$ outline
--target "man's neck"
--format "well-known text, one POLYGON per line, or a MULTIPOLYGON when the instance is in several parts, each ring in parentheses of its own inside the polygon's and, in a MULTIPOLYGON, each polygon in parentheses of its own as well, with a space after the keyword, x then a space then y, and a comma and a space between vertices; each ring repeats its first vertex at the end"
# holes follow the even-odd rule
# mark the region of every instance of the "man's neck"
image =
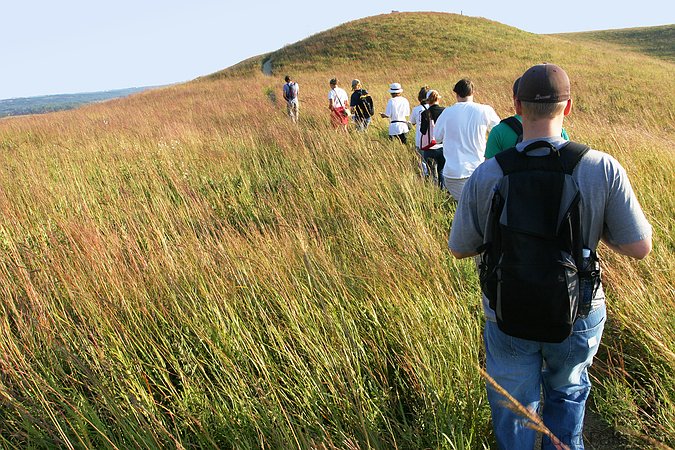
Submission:
POLYGON ((563 116, 552 119, 527 120, 523 117, 523 141, 540 138, 556 136, 561 136, 562 130, 563 116))
POLYGON ((473 96, 463 97, 458 96, 460 95, 456 95, 457 101, 458 103, 467 102, 473 102, 473 96))

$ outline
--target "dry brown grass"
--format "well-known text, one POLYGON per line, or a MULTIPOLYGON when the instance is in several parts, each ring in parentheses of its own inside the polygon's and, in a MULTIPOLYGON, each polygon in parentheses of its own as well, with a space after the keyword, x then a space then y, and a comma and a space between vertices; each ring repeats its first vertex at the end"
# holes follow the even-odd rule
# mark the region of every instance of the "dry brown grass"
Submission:
MULTIPOLYGON (((479 371, 481 314, 473 265, 452 260, 445 245, 454 208, 439 191, 417 178, 413 151, 387 141, 384 121, 377 121, 366 135, 343 135, 330 130, 326 101, 329 78, 360 78, 383 110, 390 81, 402 82, 411 101, 422 83, 435 87, 450 101, 451 88, 459 77, 470 76, 479 88, 475 100, 493 105, 501 116, 509 115, 511 81, 527 67, 544 59, 562 64, 572 78, 577 109, 566 124, 571 137, 612 153, 625 166, 655 230, 655 251, 639 264, 604 252, 610 311, 607 334, 596 370, 595 408, 618 429, 673 445, 675 419, 673 269, 673 66, 638 57, 627 62, 614 53, 516 31, 482 20, 472 36, 471 58, 441 57, 433 64, 406 56, 374 66, 359 59, 326 71, 321 62, 284 60, 301 84, 301 123, 295 128, 268 95, 280 90, 281 81, 254 72, 240 77, 212 77, 66 113, 0 120, 0 282, 2 317, 0 321, 0 440, 3 446, 118 448, 138 447, 335 448, 480 448, 490 444, 489 412, 479 371), (639 81, 648 77, 664 87, 663 95, 644 101, 639 81), (479 45, 496 34, 505 36, 496 49, 479 45)), ((456 33, 471 33, 472 20, 440 15, 456 33)), ((449 39, 452 56, 467 41, 449 39)))

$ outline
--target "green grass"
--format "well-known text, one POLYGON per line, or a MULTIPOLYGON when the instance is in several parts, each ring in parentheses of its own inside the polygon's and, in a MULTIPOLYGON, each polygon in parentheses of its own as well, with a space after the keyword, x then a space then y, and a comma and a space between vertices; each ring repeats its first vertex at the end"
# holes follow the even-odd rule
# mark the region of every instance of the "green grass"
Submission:
POLYGON ((675 445, 674 330, 675 208, 672 64, 548 36, 537 36, 487 21, 448 14, 396 14, 355 21, 270 54, 301 83, 301 122, 294 128, 270 94, 281 89, 281 80, 260 74, 261 57, 253 58, 232 71, 73 112, 0 121, 0 403, 0 445, 7 448, 413 448, 482 449, 493 445, 484 381, 480 376, 482 315, 474 263, 452 259, 445 246, 455 208, 443 193, 418 178, 413 150, 387 141, 385 121, 375 121, 367 135, 341 135, 330 130, 325 100, 329 77, 361 78, 383 109, 389 81, 402 81, 409 99, 421 83, 438 88, 449 104, 452 85, 463 75, 476 81, 478 101, 493 104, 502 117, 509 113, 512 80, 528 66, 545 59, 563 65, 572 78, 575 108, 565 125, 573 138, 609 152, 624 165, 655 231, 655 250, 644 262, 631 261, 603 250, 610 317, 600 355, 593 367, 593 409, 636 448, 675 445), (415 44, 378 64, 352 59, 326 73, 327 52, 361 28, 377 30, 370 45, 385 48, 386 27, 413 30, 425 23, 448 28, 440 43, 421 38, 419 45, 449 48, 433 65, 411 57, 415 44), (646 105, 639 81, 647 76, 665 88, 646 105))
POLYGON ((675 62, 675 24, 660 26, 598 31, 574 33, 557 34, 560 38, 582 41, 588 41, 614 45, 625 49, 661 59, 671 63, 675 62))

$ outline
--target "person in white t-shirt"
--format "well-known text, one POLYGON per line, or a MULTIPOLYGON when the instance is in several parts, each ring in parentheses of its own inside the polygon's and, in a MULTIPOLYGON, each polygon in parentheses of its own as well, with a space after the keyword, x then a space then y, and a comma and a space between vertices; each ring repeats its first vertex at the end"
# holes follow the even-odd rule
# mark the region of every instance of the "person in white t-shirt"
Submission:
POLYGON ((390 139, 399 139, 403 144, 407 144, 407 134, 409 130, 407 119, 411 112, 409 102, 406 98, 402 96, 403 90, 401 84, 397 83, 391 83, 389 91, 392 97, 388 102, 384 113, 379 114, 384 118, 388 118, 390 122, 389 131, 390 139))
MULTIPOLYGON (((421 150, 421 114, 426 108, 426 97, 429 90, 429 86, 422 86, 418 94, 418 98, 419 104, 413 107, 410 117, 410 123, 415 126, 415 146, 419 154, 421 150)), ((424 158, 423 159, 420 154, 420 166, 422 174, 426 177, 430 174, 428 165, 424 158)))
POLYGON ((421 134, 420 130, 421 118, 421 114, 426 108, 426 97, 429 90, 429 86, 422 86, 418 94, 418 98, 419 104, 412 108, 412 111, 410 117, 410 123, 415 126, 416 130, 415 135, 415 147, 419 150, 421 146, 421 134))
POLYGON ((350 115, 349 104, 349 99, 348 95, 344 89, 338 87, 339 81, 336 77, 330 80, 330 85, 331 89, 328 94, 328 107, 331 112, 331 122, 335 129, 343 129, 346 133, 350 115))
POLYGON ((457 82, 453 90, 456 95, 457 103, 443 110, 435 124, 435 136, 437 141, 443 144, 443 155, 446 161, 443 170, 444 185, 455 200, 459 201, 463 187, 466 182, 475 169, 483 162, 486 145, 487 135, 492 128, 500 122, 500 118, 491 106, 477 103, 473 101, 474 84, 468 79, 462 79, 457 82))

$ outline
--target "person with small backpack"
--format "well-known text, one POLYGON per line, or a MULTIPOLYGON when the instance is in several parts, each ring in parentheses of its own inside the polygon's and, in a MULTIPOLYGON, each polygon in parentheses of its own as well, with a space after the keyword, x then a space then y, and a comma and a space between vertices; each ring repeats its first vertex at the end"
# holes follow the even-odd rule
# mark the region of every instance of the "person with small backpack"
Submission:
POLYGON ((373 101, 367 90, 363 88, 360 80, 354 79, 352 82, 352 92, 349 104, 353 111, 353 118, 358 131, 365 131, 370 124, 374 113, 374 106, 373 101))
POLYGON ((413 107, 410 116, 410 124, 415 126, 415 146, 420 156, 420 168, 422 174, 425 178, 431 176, 429 164, 421 154, 421 135, 420 131, 421 119, 421 115, 426 107, 426 97, 430 87, 426 85, 421 87, 418 93, 418 100, 419 104, 413 107))
POLYGON ((299 101, 298 99, 299 87, 297 82, 293 81, 290 75, 285 75, 285 83, 283 86, 283 97, 286 101, 287 105, 287 112, 289 116, 294 123, 297 123, 298 118, 299 114, 299 101))
POLYGON ((346 132, 351 114, 348 95, 344 89, 338 87, 339 80, 336 78, 332 78, 329 83, 331 88, 328 95, 328 107, 331 112, 331 122, 335 129, 341 129, 346 132))
POLYGON ((441 97, 438 91, 432 89, 427 92, 423 111, 420 116, 420 126, 418 127, 420 132, 420 154, 424 160, 434 162, 431 166, 435 165, 436 171, 435 177, 439 186, 443 188, 443 170, 445 163, 445 158, 443 154, 443 145, 436 142, 435 135, 435 124, 442 113, 444 108, 439 105, 441 97))
POLYGON ((420 132, 421 116, 422 112, 426 109, 426 97, 430 87, 426 85, 421 87, 418 93, 418 97, 417 97, 419 104, 413 107, 410 116, 410 123, 416 127, 415 140, 415 145, 418 150, 420 149, 421 134, 420 132))
MULTIPOLYGON (((540 64, 529 68, 520 79, 515 106, 522 118, 523 140, 514 147, 487 160, 475 170, 464 187, 450 230, 449 249, 457 259, 480 255, 479 275, 485 316, 484 336, 486 372, 505 390, 526 408, 541 412, 544 423, 556 438, 543 437, 542 449, 560 448, 558 440, 572 449, 583 449, 583 426, 586 402, 591 388, 588 370, 599 347, 606 318, 606 308, 597 248, 601 240, 612 251, 638 259, 646 258, 652 247, 652 229, 643 212, 622 166, 610 155, 561 138, 563 120, 571 111, 570 81, 564 70, 555 64, 540 64)), ((501 394, 489 384, 487 389, 496 441, 501 449, 534 448, 536 432, 505 404, 501 394)))
MULTIPOLYGON (((522 134, 523 132, 521 115, 515 114, 504 119, 490 131, 487 141, 485 153, 485 159, 493 158, 496 154, 515 146, 518 143, 522 141, 522 134)), ((512 88, 514 106, 516 99, 518 86, 520 77, 515 80, 512 88)), ((561 137, 566 140, 570 140, 567 132, 563 127, 561 137)))

